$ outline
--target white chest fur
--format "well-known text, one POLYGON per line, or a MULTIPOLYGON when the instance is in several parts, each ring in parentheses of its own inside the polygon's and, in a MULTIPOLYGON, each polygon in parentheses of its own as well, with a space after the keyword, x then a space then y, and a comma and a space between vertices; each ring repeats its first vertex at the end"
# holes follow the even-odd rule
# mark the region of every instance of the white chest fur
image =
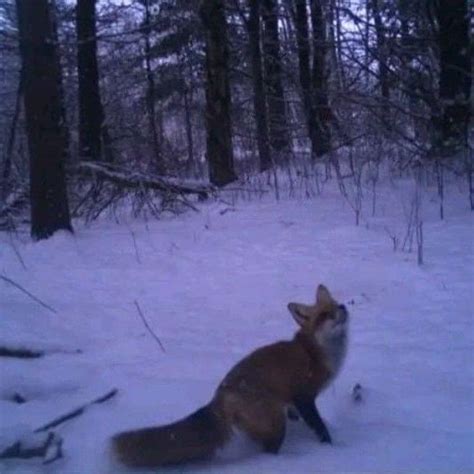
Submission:
POLYGON ((338 373, 343 364, 346 355, 348 342, 348 335, 347 328, 341 326, 340 331, 322 334, 316 339, 323 351, 326 357, 326 362, 331 374, 331 380, 333 380, 338 373))

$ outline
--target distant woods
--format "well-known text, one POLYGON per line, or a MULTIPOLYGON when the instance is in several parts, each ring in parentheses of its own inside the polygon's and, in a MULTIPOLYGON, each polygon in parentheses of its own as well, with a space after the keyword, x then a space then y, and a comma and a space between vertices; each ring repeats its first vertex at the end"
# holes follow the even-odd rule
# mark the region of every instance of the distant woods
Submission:
MULTIPOLYGON (((191 178, 205 180, 218 188, 260 172, 273 176, 276 170, 289 169, 304 160, 313 165, 324 164, 329 178, 332 170, 342 179, 339 149, 351 149, 350 167, 352 175, 357 177, 357 148, 374 151, 389 144, 394 152, 391 164, 401 170, 414 163, 435 164, 439 178, 444 167, 467 176, 472 191, 471 109, 472 51, 470 27, 472 9, 467 0, 390 0, 133 0, 124 4, 110 0, 4 0, 0 6, 1 95, 0 116, 1 217, 28 185, 33 238, 46 238, 59 229, 72 230, 70 214, 88 204, 105 208, 117 199, 103 183, 85 181, 73 171, 84 161, 96 162, 103 176, 110 176, 116 166, 121 175, 136 172, 148 177, 142 183, 156 182, 154 176, 185 182, 191 178)), ((169 187, 165 194, 141 196, 150 212, 162 212, 154 198, 174 209, 169 187)))

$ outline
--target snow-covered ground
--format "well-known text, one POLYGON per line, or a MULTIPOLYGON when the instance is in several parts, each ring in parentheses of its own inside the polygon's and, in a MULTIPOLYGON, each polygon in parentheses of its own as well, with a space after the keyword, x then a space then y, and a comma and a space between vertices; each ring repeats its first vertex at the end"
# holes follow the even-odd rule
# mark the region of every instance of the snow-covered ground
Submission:
POLYGON ((290 422, 287 437, 278 457, 253 451, 244 455, 220 456, 214 462, 174 469, 170 472, 286 472, 474 472, 474 437, 473 216, 467 209, 467 198, 454 187, 448 193, 445 222, 438 219, 436 200, 424 195, 425 265, 418 268, 415 253, 393 252, 387 230, 402 233, 405 224, 400 204, 406 195, 403 186, 396 192, 388 185, 379 200, 375 219, 365 217, 356 228, 352 211, 336 190, 327 187, 320 198, 276 201, 270 197, 250 202, 238 201, 233 209, 219 202, 200 205, 200 212, 158 222, 129 221, 119 224, 105 219, 88 227, 76 223, 76 235, 58 234, 46 241, 31 243, 26 236, 0 235, 0 271, 57 311, 48 310, 5 281, 0 281, 0 345, 46 350, 45 357, 31 360, 0 358, 0 432, 5 443, 116 387, 119 395, 55 429, 64 439, 64 458, 44 468, 38 459, 0 462, 1 473, 94 474, 128 472, 111 461, 107 439, 116 432, 132 428, 166 423, 187 414, 209 400, 220 379, 235 362, 259 345, 291 337, 296 326, 286 308, 288 301, 312 302, 317 283, 324 282, 338 299, 346 303, 351 311, 351 338, 347 361, 335 384, 317 400, 335 444, 323 447, 302 422, 290 422), (135 300, 166 350, 162 351, 141 322, 135 300), (350 393, 357 382, 363 386, 363 402, 354 404, 350 393), (20 405, 10 400, 16 392, 28 401, 20 405))

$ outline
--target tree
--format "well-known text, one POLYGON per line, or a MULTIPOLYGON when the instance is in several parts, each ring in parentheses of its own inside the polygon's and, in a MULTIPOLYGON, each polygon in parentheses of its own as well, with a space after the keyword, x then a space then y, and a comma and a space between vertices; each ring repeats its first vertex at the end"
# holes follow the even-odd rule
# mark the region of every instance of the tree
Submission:
POLYGON ((145 13, 144 28, 143 27, 145 42, 145 66, 147 82, 146 104, 146 108, 148 116, 149 126, 150 132, 152 139, 154 159, 154 167, 159 174, 165 174, 165 166, 162 158, 161 147, 156 121, 155 105, 156 99, 155 89, 156 88, 153 71, 151 65, 151 42, 150 37, 152 29, 151 24, 150 0, 144 0, 145 13))
POLYGON ((326 43, 325 26, 321 4, 318 0, 311 0, 311 13, 313 56, 312 69, 310 63, 310 47, 308 25, 308 8, 306 0, 295 0, 295 18, 297 37, 299 76, 308 131, 311 143, 313 158, 325 154, 330 150, 331 138, 329 124, 331 113, 328 102, 326 52, 327 48, 326 43))
POLYGON ((441 103, 441 117, 439 125, 440 139, 443 145, 448 146, 467 143, 468 128, 470 117, 470 96, 472 76, 470 53, 469 21, 468 4, 467 0, 440 0, 436 9, 436 14, 438 25, 438 36, 440 75, 439 96, 441 103))
POLYGON ((311 0, 311 10, 313 41, 313 67, 312 72, 313 100, 315 116, 315 132, 319 138, 313 145, 313 151, 316 156, 320 156, 328 152, 331 147, 331 137, 329 124, 332 116, 329 106, 327 76, 328 75, 327 56, 326 22, 322 5, 322 0, 311 0))
POLYGON ((279 29, 278 18, 278 5, 277 0, 262 0, 262 14, 264 29, 263 43, 264 59, 264 76, 266 91, 270 143, 273 150, 278 151, 282 151, 289 148, 290 142, 287 122, 285 101, 282 74, 282 65, 280 49, 279 29))
POLYGON ((223 186, 235 180, 236 176, 234 172, 232 141, 232 130, 230 110, 231 106, 231 98, 228 68, 228 57, 227 28, 223 0, 205 0, 201 3, 200 14, 205 29, 206 47, 206 105, 207 157, 209 165, 210 182, 218 186, 223 186))
POLYGON ((97 57, 96 24, 96 15, 95 10, 96 0, 78 0, 76 10, 77 54, 77 60, 79 91, 79 155, 81 159, 86 160, 100 161, 102 157, 101 140, 104 115, 100 97, 98 64, 97 57))
POLYGON ((257 130, 257 140, 259 156, 259 168, 261 172, 269 169, 271 165, 271 160, 269 144, 267 111, 265 101, 265 92, 263 79, 260 30, 260 0, 249 0, 250 13, 247 26, 249 37, 251 60, 251 65, 253 80, 253 91, 254 111, 257 130))
POLYGON ((58 54, 55 43, 52 39, 54 35, 48 0, 16 0, 24 87, 24 100, 30 164, 31 230, 32 237, 37 240, 47 238, 60 229, 72 231, 69 212, 64 167, 66 151, 65 139, 61 124, 62 110, 60 84, 61 72, 59 68, 58 54))
POLYGON ((375 54, 378 64, 379 84, 381 95, 385 102, 384 105, 385 109, 390 96, 390 89, 388 79, 389 79, 388 74, 389 71, 387 63, 388 59, 387 56, 386 35, 384 28, 380 6, 380 0, 371 0, 371 7, 374 19, 376 38, 376 49, 375 54))

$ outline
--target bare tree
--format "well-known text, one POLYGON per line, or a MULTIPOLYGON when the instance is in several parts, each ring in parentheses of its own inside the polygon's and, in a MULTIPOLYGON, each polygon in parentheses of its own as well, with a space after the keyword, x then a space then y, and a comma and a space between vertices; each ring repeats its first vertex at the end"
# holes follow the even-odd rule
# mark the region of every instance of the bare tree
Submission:
POLYGON ((144 0, 145 12, 144 30, 145 46, 145 65, 147 82, 146 103, 146 108, 148 117, 150 133, 152 139, 154 159, 153 166, 159 174, 165 174, 165 168, 161 151, 161 146, 156 121, 155 105, 156 99, 155 89, 156 87, 153 73, 151 65, 151 41, 150 37, 151 33, 150 8, 150 0, 144 0))
POLYGON ((327 153, 331 146, 331 137, 329 125, 331 114, 328 101, 327 70, 326 57, 327 53, 326 28, 321 4, 319 0, 311 0, 311 14, 313 55, 312 68, 310 62, 310 46, 308 24, 308 6, 306 0, 295 0, 295 20, 297 35, 299 78, 302 91, 303 105, 306 117, 308 132, 311 141, 313 158, 327 153))
POLYGON ((471 53, 470 46, 468 0, 441 0, 437 3, 436 14, 439 30, 438 39, 440 58, 440 74, 439 93, 442 108, 439 126, 440 130, 440 140, 444 146, 450 146, 458 144, 466 144, 470 117, 470 97, 472 78, 471 53))
MULTIPOLYGON (((390 89, 388 79, 387 51, 386 40, 386 34, 384 28, 380 4, 380 0, 371 0, 371 4, 370 4, 374 19, 376 38, 376 50, 375 54, 378 63, 379 85, 382 98, 386 101, 390 98, 390 89)), ((385 107, 387 102, 385 102, 385 107)))
POLYGON ((207 141, 207 157, 209 165, 210 182, 218 186, 223 186, 235 180, 232 143, 232 128, 230 111, 231 105, 231 98, 228 68, 228 59, 227 28, 223 0, 203 0, 200 9, 200 14, 205 29, 206 43, 206 119, 207 141))
POLYGON ((97 56, 96 25, 96 0, 77 0, 76 12, 77 54, 79 93, 79 155, 81 159, 86 160, 100 161, 102 158, 101 139, 104 116, 100 95, 98 65, 97 56))
POLYGON ((250 50, 253 81, 253 97, 255 118, 257 130, 257 140, 259 155, 259 168, 261 172, 269 169, 271 165, 271 161, 268 130, 268 121, 265 100, 265 91, 263 79, 260 28, 260 0, 249 0, 249 5, 250 13, 247 25, 249 36, 250 50))
POLYGON ((283 82, 282 62, 280 48, 278 3, 277 0, 262 0, 262 14, 264 29, 263 43, 264 59, 263 63, 264 67, 264 77, 266 89, 269 134, 270 144, 273 150, 278 151, 282 151, 290 148, 290 140, 288 130, 283 82))
POLYGON ((32 238, 37 239, 47 238, 60 229, 72 230, 70 220, 64 169, 64 164, 66 151, 64 134, 62 133, 61 120, 62 115, 61 94, 59 86, 61 75, 56 44, 52 39, 54 35, 48 0, 16 0, 20 40, 20 47, 24 85, 24 96, 26 123, 30 161, 31 230, 32 238))

